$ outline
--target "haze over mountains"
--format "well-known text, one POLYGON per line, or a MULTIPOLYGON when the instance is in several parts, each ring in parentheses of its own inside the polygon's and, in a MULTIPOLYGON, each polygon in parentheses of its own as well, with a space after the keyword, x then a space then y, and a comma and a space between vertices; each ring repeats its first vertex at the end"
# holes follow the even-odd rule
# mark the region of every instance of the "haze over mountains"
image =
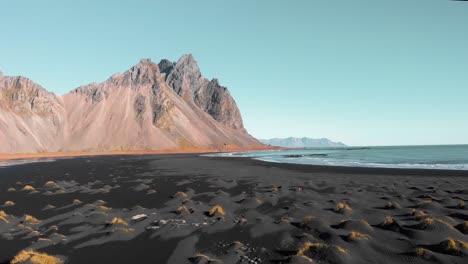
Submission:
POLYGON ((273 146, 291 148, 302 148, 313 147, 317 148, 322 147, 346 147, 346 145, 340 142, 334 142, 326 138, 316 139, 304 137, 300 138, 292 137, 286 138, 261 139, 259 141, 265 144, 273 146))
POLYGON ((217 79, 208 80, 202 76, 196 61, 192 55, 185 55, 176 62, 165 60, 155 63, 148 59, 144 59, 123 74, 116 74, 101 83, 93 83, 82 86, 62 96, 50 92, 27 78, 19 76, 11 77, 0 75, 0 149, 0 153, 22 153, 87 151, 94 152, 104 151, 141 150, 194 149, 200 148, 218 150, 262 147, 262 145, 245 130, 240 112, 226 87, 221 86, 217 79))

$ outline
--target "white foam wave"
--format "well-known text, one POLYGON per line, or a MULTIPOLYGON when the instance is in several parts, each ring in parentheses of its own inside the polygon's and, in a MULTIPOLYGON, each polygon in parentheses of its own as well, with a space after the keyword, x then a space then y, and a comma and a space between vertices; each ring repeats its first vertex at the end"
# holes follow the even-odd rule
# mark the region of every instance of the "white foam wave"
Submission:
POLYGON ((254 159, 265 161, 267 162, 284 163, 289 163, 315 165, 333 166, 354 167, 388 168, 413 169, 427 169, 450 170, 468 170, 468 164, 432 164, 410 163, 389 164, 379 163, 369 163, 354 161, 348 161, 325 159, 317 159, 307 158, 303 159, 283 158, 263 158, 259 157, 254 159))

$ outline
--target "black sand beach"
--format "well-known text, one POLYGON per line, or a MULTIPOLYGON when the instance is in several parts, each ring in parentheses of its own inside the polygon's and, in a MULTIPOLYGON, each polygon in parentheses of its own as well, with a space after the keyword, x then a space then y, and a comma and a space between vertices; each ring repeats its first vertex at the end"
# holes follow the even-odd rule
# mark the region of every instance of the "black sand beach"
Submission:
POLYGON ((26 248, 56 256, 68 263, 344 263, 468 263, 468 188, 468 171, 419 170, 348 168, 269 163, 242 158, 201 157, 194 154, 174 155, 110 156, 66 158, 53 161, 0 167, 0 263, 9 263, 17 253, 26 248))

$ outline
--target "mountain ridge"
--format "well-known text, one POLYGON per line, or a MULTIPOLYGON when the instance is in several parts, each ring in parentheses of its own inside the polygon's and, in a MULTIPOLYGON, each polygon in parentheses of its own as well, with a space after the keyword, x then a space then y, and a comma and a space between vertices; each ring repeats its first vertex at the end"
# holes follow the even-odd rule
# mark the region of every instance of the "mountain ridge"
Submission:
POLYGON ((13 77, 0 75, 0 141, 7 143, 0 146, 0 153, 25 153, 83 151, 146 150, 179 149, 192 149, 196 148, 213 149, 264 147, 261 143, 247 133, 239 110, 228 89, 220 85, 217 79, 208 80, 202 75, 195 58, 190 54, 182 56, 176 63, 163 59, 157 64, 146 58, 123 73, 116 73, 103 82, 83 85, 61 96, 50 92, 30 79, 20 76, 13 77))
POLYGON ((259 139, 259 141, 265 144, 278 147, 293 148, 320 147, 344 147, 348 146, 341 142, 334 142, 326 138, 322 138, 316 139, 317 138, 299 137, 289 137, 285 138, 279 138, 263 139, 259 139))

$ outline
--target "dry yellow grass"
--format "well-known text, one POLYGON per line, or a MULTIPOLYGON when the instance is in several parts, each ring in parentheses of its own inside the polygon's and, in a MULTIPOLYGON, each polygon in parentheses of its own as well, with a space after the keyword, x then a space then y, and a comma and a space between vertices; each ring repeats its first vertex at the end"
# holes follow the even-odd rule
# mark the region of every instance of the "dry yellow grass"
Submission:
POLYGON ((7 201, 3 204, 6 206, 13 206, 16 204, 12 201, 7 201))
POLYGON ((23 187, 22 190, 23 191, 35 191, 35 188, 34 187, 30 185, 27 185, 23 187))
POLYGON ((426 213, 424 211, 420 210, 413 209, 412 213, 410 214, 415 217, 414 218, 416 221, 417 219, 417 221, 426 216, 426 213))
POLYGON ((433 224, 435 220, 435 219, 428 217, 426 218, 422 221, 422 223, 423 225, 428 226, 433 224))
POLYGON ((346 203, 338 203, 335 208, 334 211, 337 212, 349 211, 352 210, 350 206, 346 203))
POLYGON ((453 226, 446 222, 440 219, 428 217, 427 217, 419 224, 422 229, 426 229, 432 226, 437 223, 438 223, 445 226, 450 229, 455 229, 453 226))
POLYGON ((4 223, 8 224, 9 222, 6 218, 8 215, 2 210, 0 210, 0 221, 4 222, 4 223))
POLYGON ((211 216, 215 215, 216 213, 222 215, 223 217, 226 213, 224 209, 219 205, 216 205, 210 209, 209 214, 211 216))
POLYGON ((177 213, 179 214, 186 213, 190 213, 190 209, 187 206, 183 205, 181 206, 179 206, 176 210, 177 213))
POLYGON ((387 216, 383 224, 385 226, 391 225, 391 224, 395 223, 395 221, 393 217, 389 216, 387 216))
POLYGON ((301 256, 305 254, 309 249, 314 248, 333 248, 337 249, 340 253, 347 254, 348 252, 347 250, 339 246, 334 245, 330 245, 321 243, 317 243, 307 242, 297 251, 296 255, 301 256))
POLYGON ((44 186, 44 187, 51 188, 58 188, 59 186, 53 181, 49 181, 45 183, 44 186))
POLYGON ((32 250, 23 250, 16 255, 11 262, 11 264, 21 264, 25 263, 36 264, 59 264, 64 263, 60 259, 54 256, 51 256, 44 253, 40 253, 32 250))
POLYGON ((101 205, 96 208, 100 210, 106 211, 110 210, 110 208, 102 205, 101 205))
POLYGON ((356 241, 363 240, 367 240, 371 237, 369 235, 354 231, 352 231, 347 237, 349 241, 356 241))
POLYGON ((468 249, 468 242, 462 241, 463 240, 458 240, 458 241, 463 249, 468 249))
POLYGON ((112 225, 121 225, 128 226, 128 223, 122 219, 117 217, 114 217, 111 222, 112 225))
POLYGON ((74 199, 72 203, 75 204, 81 204, 82 202, 78 199, 74 199))
POLYGON ((452 251, 458 251, 456 252, 460 251, 460 249, 456 243, 455 240, 451 239, 450 238, 447 242, 447 244, 446 249, 452 251))
POLYGON ((187 198, 189 196, 184 192, 179 192, 181 191, 178 192, 174 195, 173 196, 174 198, 177 197, 187 198))
POLYGON ((0 217, 7 217, 8 215, 2 210, 0 210, 0 217))
POLYGON ((463 250, 464 250, 468 249, 468 243, 464 241, 460 240, 456 240, 452 238, 447 238, 449 239, 445 241, 441 244, 446 248, 442 248, 448 252, 453 252, 459 254, 463 252, 463 250))
POLYGON ((427 250, 423 248, 418 248, 417 247, 416 254, 418 257, 422 257, 428 253, 428 250, 427 250))
POLYGON ((41 221, 36 218, 30 215, 25 214, 24 217, 24 222, 27 223, 32 224, 36 224, 41 223, 39 222, 41 221))
POLYGON ((458 205, 457 203, 457 207, 461 209, 465 208, 465 202, 463 200, 459 200, 458 205))

